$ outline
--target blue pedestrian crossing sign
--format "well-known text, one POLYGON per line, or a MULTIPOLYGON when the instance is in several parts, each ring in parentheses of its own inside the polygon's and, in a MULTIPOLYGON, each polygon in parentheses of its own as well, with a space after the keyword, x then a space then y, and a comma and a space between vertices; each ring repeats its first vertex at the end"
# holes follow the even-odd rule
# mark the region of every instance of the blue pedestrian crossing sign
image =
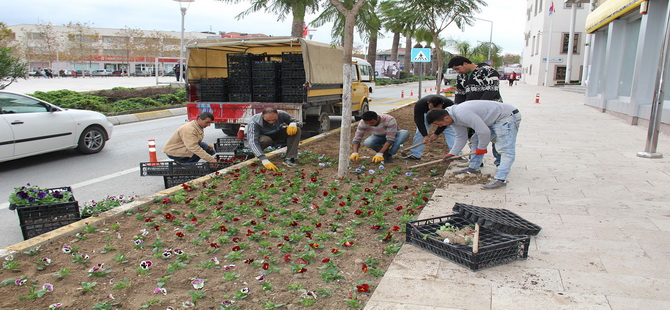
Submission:
POLYGON ((429 48, 412 48, 411 51, 411 62, 431 62, 431 49, 429 48))

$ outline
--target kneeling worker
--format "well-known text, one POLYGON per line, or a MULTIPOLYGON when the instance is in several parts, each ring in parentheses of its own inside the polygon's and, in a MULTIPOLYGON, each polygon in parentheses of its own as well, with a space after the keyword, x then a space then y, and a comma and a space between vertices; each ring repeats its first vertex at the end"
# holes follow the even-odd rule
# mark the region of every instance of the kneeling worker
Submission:
POLYGON ((358 125, 352 143, 353 152, 350 156, 350 160, 356 161, 360 158, 358 152, 361 141, 365 132, 368 131, 372 134, 364 142, 365 145, 378 153, 372 158, 372 162, 377 163, 383 161, 387 163, 392 162, 392 156, 397 153, 402 143, 406 141, 409 135, 408 130, 400 130, 394 117, 390 115, 384 114, 379 115, 373 111, 368 111, 361 115, 361 120, 358 125))
POLYGON ((208 127, 214 120, 214 116, 209 112, 202 112, 196 119, 181 126, 173 133, 163 148, 164 153, 175 162, 185 164, 193 164, 198 162, 201 158, 211 163, 217 163, 216 159, 211 155, 215 155, 214 147, 202 141, 204 137, 204 128, 208 127))
POLYGON ((246 128, 245 133, 248 140, 248 145, 255 155, 267 169, 277 171, 278 169, 274 164, 267 159, 262 151, 273 143, 286 141, 287 145, 286 154, 284 165, 291 167, 297 166, 296 160, 298 153, 298 146, 300 141, 302 122, 292 118, 287 112, 268 107, 261 112, 252 116, 246 128))
POLYGON ((428 112, 426 118, 429 124, 434 123, 438 126, 451 126, 454 130, 456 137, 453 147, 445 157, 445 161, 451 161, 450 157, 460 152, 467 142, 467 128, 471 128, 476 132, 472 137, 472 142, 476 147, 476 155, 470 160, 469 167, 455 174, 480 174, 480 166, 483 160, 483 155, 487 152, 486 148, 493 137, 495 139, 496 147, 501 156, 501 161, 493 181, 483 186, 482 189, 493 189, 506 186, 506 178, 515 159, 515 144, 521 118, 520 111, 510 104, 486 100, 472 100, 446 108, 446 110, 436 109, 428 112))

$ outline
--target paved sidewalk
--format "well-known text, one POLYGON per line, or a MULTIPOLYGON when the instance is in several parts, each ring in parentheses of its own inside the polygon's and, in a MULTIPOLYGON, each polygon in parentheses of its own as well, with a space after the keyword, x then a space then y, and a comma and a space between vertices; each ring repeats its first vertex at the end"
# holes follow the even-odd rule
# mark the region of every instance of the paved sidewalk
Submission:
MULTIPOLYGON (((453 184, 442 185, 435 193, 432 200, 419 217, 421 219, 450 214, 455 201, 485 207, 506 208, 543 227, 538 236, 532 237, 528 259, 474 272, 409 244, 404 245, 367 305, 367 309, 670 309, 670 245, 670 139, 666 134, 659 137, 658 151, 666 156, 661 159, 645 159, 636 157, 636 152, 644 150, 647 128, 628 125, 622 120, 584 105, 583 95, 554 88, 521 85, 501 88, 504 100, 518 107, 523 117, 517 143, 517 158, 508 179, 508 187, 484 192, 477 186, 453 184), (541 104, 533 104, 537 92, 541 93, 541 104)), ((495 173, 492 158, 488 157, 483 173, 495 173)))

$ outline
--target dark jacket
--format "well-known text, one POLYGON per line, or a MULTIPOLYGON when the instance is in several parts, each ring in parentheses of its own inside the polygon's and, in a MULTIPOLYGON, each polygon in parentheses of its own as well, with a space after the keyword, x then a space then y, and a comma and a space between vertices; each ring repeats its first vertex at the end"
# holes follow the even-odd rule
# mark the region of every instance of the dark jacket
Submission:
POLYGON ((468 74, 459 74, 457 77, 457 81, 455 95, 455 103, 457 104, 471 100, 490 100, 503 102, 499 90, 499 73, 492 67, 484 63, 477 65, 477 68, 468 74))
POLYGON ((298 127, 302 127, 302 122, 291 117, 291 115, 284 111, 278 109, 278 120, 273 124, 267 123, 262 117, 262 113, 257 113, 251 117, 245 131, 249 146, 256 157, 260 160, 262 160, 266 158, 261 147, 260 140, 260 136, 263 135, 269 136, 274 135, 286 130, 286 126, 293 122, 295 122, 298 127))
MULTIPOLYGON (((440 95, 430 95, 423 97, 415 103, 414 108, 414 121, 419 131, 424 137, 428 135, 425 122, 424 116, 429 110, 429 106, 428 102, 431 98, 440 96, 443 100, 443 104, 442 107, 443 109, 454 104, 452 100, 440 95)), ((434 133, 438 135, 442 133, 446 127, 438 127, 434 133)))

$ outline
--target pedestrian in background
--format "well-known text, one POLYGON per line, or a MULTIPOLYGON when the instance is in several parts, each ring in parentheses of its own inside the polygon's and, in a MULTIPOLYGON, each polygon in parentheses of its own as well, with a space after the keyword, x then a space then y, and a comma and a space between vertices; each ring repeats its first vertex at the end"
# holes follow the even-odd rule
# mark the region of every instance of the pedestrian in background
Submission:
POLYGON ((514 72, 512 72, 508 77, 509 86, 513 86, 515 81, 516 81, 516 73, 514 72))

